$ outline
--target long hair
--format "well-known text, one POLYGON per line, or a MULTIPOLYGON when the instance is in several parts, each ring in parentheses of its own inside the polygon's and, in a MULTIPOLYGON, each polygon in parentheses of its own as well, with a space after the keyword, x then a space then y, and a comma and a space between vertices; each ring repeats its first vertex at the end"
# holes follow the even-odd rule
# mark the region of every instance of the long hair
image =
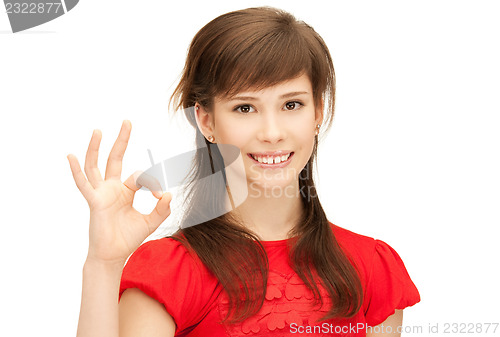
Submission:
MULTIPOLYGON (((241 321, 257 313, 261 308, 265 298, 268 274, 268 262, 265 250, 256 234, 249 230, 228 212, 224 212, 223 199, 225 184, 224 163, 216 144, 209 143, 197 128, 193 107, 197 101, 210 113, 216 96, 229 97, 247 89, 258 90, 306 74, 311 81, 315 106, 325 103, 324 129, 329 130, 334 113, 335 97, 335 76, 332 59, 326 44, 313 28, 286 12, 272 7, 258 7, 235 11, 221 15, 204 26, 195 36, 191 42, 182 76, 170 99, 175 111, 182 108, 188 120, 195 129, 197 150, 187 180, 185 206, 186 211, 179 230, 170 237, 182 242, 191 252, 195 252, 208 269, 215 275, 227 293, 230 308, 224 320, 232 323, 241 321), (216 210, 211 218, 199 212, 208 202, 216 210), (221 182, 215 183, 200 179, 221 171, 221 182)), ((290 232, 289 247, 291 266, 314 295, 315 304, 323 304, 317 281, 325 288, 332 302, 332 307, 322 319, 337 317, 352 317, 360 310, 362 299, 362 291, 360 279, 353 262, 346 256, 333 235, 331 228, 317 195, 312 173, 317 154, 318 136, 316 136, 311 157, 299 175, 299 190, 308 192, 301 193, 304 215, 299 225, 290 232)))

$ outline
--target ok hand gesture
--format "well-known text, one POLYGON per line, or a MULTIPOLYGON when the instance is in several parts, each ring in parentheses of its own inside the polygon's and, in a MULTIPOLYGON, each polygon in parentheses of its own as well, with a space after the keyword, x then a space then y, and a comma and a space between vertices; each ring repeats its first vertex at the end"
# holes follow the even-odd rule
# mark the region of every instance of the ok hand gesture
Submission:
POLYGON ((84 167, 86 176, 82 173, 77 158, 71 154, 67 156, 75 183, 80 191, 87 201, 90 209, 89 247, 87 258, 107 263, 124 262, 133 251, 151 234, 156 230, 159 226, 171 213, 170 204, 172 197, 170 193, 160 193, 161 187, 158 181, 154 178, 137 171, 129 177, 125 182, 121 183, 122 160, 129 140, 131 129, 131 121, 125 120, 108 158, 104 180, 97 166, 99 145, 102 136, 100 130, 94 130, 87 152, 84 167), (146 215, 139 212, 132 206, 135 193, 142 186, 148 188, 158 200, 156 206, 152 212, 146 215))

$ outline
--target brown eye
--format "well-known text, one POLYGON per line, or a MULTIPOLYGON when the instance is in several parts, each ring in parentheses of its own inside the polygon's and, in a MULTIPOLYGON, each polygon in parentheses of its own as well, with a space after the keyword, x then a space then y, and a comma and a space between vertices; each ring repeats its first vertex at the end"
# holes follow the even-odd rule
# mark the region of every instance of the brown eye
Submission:
POLYGON ((251 106, 249 105, 241 105, 237 107, 234 110, 239 112, 245 114, 249 113, 253 111, 251 106))
POLYGON ((300 102, 292 101, 291 102, 287 102, 285 105, 286 109, 289 110, 297 110, 302 104, 300 102))

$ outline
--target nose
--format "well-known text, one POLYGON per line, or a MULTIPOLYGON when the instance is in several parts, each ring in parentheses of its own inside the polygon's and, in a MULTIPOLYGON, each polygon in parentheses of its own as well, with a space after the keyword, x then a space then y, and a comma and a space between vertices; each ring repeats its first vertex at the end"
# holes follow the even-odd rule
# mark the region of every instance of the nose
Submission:
POLYGON ((274 144, 279 142, 285 138, 285 125, 284 121, 280 119, 279 114, 269 111, 267 111, 261 115, 261 119, 260 124, 259 133, 258 137, 260 141, 274 144))

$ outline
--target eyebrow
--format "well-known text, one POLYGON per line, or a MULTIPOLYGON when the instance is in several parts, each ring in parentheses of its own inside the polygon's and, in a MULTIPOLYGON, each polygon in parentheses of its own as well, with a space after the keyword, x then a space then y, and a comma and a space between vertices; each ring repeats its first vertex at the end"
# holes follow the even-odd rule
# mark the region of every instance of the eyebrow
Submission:
MULTIPOLYGON (((304 94, 308 94, 308 92, 304 91, 295 91, 297 92, 292 92, 284 94, 278 97, 281 99, 287 98, 304 94)), ((231 98, 230 97, 229 101, 238 100, 254 100, 252 101, 258 100, 258 98, 251 96, 235 96, 231 98)))

